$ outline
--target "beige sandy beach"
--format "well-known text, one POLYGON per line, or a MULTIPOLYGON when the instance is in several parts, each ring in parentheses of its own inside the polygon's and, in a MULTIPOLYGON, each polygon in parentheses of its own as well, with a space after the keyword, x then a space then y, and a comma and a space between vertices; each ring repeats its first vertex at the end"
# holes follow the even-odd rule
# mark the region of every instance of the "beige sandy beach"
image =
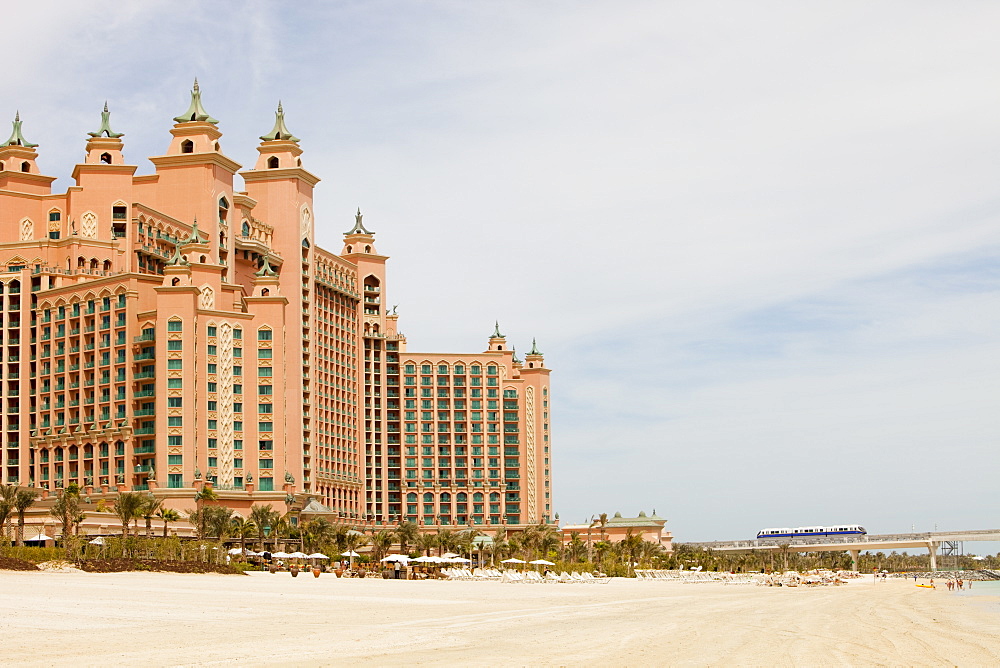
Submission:
POLYGON ((7 665, 483 665, 634 665, 1000 665, 1000 606, 995 599, 917 588, 909 580, 875 584, 869 578, 838 587, 792 589, 642 581, 618 579, 606 585, 565 584, 519 585, 484 582, 349 580, 263 573, 247 577, 148 573, 105 574, 0 572, 0 661, 7 665))

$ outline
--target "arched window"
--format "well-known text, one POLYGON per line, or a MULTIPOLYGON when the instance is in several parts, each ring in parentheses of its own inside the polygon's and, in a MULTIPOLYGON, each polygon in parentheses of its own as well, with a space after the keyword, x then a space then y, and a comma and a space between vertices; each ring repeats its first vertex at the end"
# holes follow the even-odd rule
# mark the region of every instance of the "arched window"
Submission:
POLYGON ((173 286, 177 286, 181 283, 180 282, 179 278, 176 278, 176 277, 172 279, 171 284, 173 286))
POLYGON ((475 502, 482 502, 484 498, 484 494, 480 492, 476 492, 473 496, 474 503, 475 502))
POLYGON ((181 143, 181 152, 184 153, 189 154, 194 152, 194 142, 190 140, 186 140, 181 143))
POLYGON ((365 248, 365 253, 371 253, 371 247, 370 245, 366 245, 365 248))
POLYGON ((241 228, 241 233, 243 237, 250 237, 250 227, 248 221, 243 221, 241 228))
POLYGON ((112 264, 110 260, 105 260, 103 264, 103 270, 106 272, 110 272, 112 268, 112 264))
POLYGON ((273 156, 268 159, 267 163, 267 167, 270 169, 278 168, 279 164, 279 159, 275 156, 273 156))
POLYGON ((418 502, 417 501, 417 497, 416 493, 408 493, 407 496, 407 502, 414 503, 418 502))
POLYGON ((428 503, 433 502, 433 494, 429 492, 428 492, 424 494, 424 502, 428 503))
POLYGON ((100 157, 101 162, 107 164, 111 164, 112 162, 112 158, 110 153, 104 152, 100 157))

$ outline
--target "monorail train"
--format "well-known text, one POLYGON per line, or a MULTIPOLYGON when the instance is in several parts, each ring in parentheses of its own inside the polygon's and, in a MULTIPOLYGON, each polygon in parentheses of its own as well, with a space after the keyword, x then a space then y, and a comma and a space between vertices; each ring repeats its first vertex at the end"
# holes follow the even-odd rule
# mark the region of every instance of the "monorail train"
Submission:
POLYGON ((857 525, 839 525, 835 526, 829 526, 789 528, 769 528, 761 530, 757 535, 757 539, 802 538, 836 536, 857 535, 865 535, 867 532, 864 527, 857 525))

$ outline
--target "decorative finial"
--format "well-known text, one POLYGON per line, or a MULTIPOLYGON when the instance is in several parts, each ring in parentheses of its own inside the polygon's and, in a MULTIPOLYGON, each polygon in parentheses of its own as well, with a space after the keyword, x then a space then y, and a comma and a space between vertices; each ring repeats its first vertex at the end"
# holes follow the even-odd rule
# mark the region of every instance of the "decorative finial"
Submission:
POLYGON ((193 244, 201 244, 202 242, 199 231, 196 216, 193 220, 192 229, 190 234, 184 245, 193 244))
POLYGON ((268 133, 259 138, 264 141, 274 141, 281 140, 298 142, 300 140, 291 134, 285 125, 284 114, 281 102, 279 100, 276 114, 276 118, 274 126, 268 133))
POLYGON ((261 267, 254 275, 258 277, 271 277, 276 276, 276 272, 271 268, 269 261, 269 255, 265 253, 262 257, 262 263, 261 267))
POLYGON ((19 116, 19 109, 16 113, 13 123, 13 129, 10 138, 0 146, 21 146, 27 148, 33 148, 39 145, 28 142, 23 136, 21 128, 22 123, 19 116))
POLYGON ((201 91, 196 77, 191 95, 191 101, 187 110, 182 114, 174 118, 175 122, 180 123, 192 122, 197 121, 217 124, 218 120, 211 117, 204 109, 201 100, 201 91))
POLYGON ((185 258, 181 254, 179 245, 175 246, 174 254, 168 262, 167 264, 173 266, 186 266, 189 264, 185 258))
POLYGON ((499 327, 498 321, 495 321, 495 328, 494 332, 491 337, 492 338, 505 338, 505 336, 500 332, 499 327))
POLYGON ((532 347, 528 354, 531 355, 542 355, 542 354, 537 348, 536 340, 533 337, 532 346, 532 347))
POLYGON ((512 361, 515 363, 522 363, 522 360, 518 358, 515 346, 513 349, 512 347, 513 357, 512 361))
POLYGON ((105 102, 102 116, 101 125, 97 131, 88 133, 89 136, 96 138, 105 135, 110 138, 118 138, 125 135, 122 133, 115 133, 110 126, 110 114, 107 102, 105 102))
POLYGON ((374 233, 367 230, 364 226, 362 222, 363 216, 359 207, 355 217, 356 221, 355 226, 349 231, 345 234, 368 234, 370 235, 374 233))

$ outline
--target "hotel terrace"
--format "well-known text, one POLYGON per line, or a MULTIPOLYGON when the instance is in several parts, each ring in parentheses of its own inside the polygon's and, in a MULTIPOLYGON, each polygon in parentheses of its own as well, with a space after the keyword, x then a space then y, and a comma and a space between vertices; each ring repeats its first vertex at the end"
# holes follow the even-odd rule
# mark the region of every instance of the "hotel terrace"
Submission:
MULTIPOLYGON (((146 490, 177 510, 194 510, 197 491, 210 484, 223 502, 244 516, 258 502, 360 526, 390 525, 410 519, 425 528, 531 524, 551 521, 550 384, 543 356, 534 345, 521 362, 496 326, 482 353, 426 354, 408 351, 395 312, 386 310, 386 261, 358 211, 338 254, 314 245, 313 189, 320 179, 305 168, 299 140, 288 131, 280 104, 273 128, 259 139, 257 165, 245 170, 223 152, 218 121, 206 113, 196 81, 188 109, 175 118, 165 154, 150 159, 156 172, 140 176, 124 156, 123 134, 113 131, 107 106, 95 131, 85 134, 86 158, 72 169, 73 186, 54 194, 18 116, 9 139, 0 145, 0 265, 2 482, 41 489, 43 498, 74 482, 89 502, 113 501, 119 491, 146 490)), ((100 532, 88 518, 84 531, 100 532)))

